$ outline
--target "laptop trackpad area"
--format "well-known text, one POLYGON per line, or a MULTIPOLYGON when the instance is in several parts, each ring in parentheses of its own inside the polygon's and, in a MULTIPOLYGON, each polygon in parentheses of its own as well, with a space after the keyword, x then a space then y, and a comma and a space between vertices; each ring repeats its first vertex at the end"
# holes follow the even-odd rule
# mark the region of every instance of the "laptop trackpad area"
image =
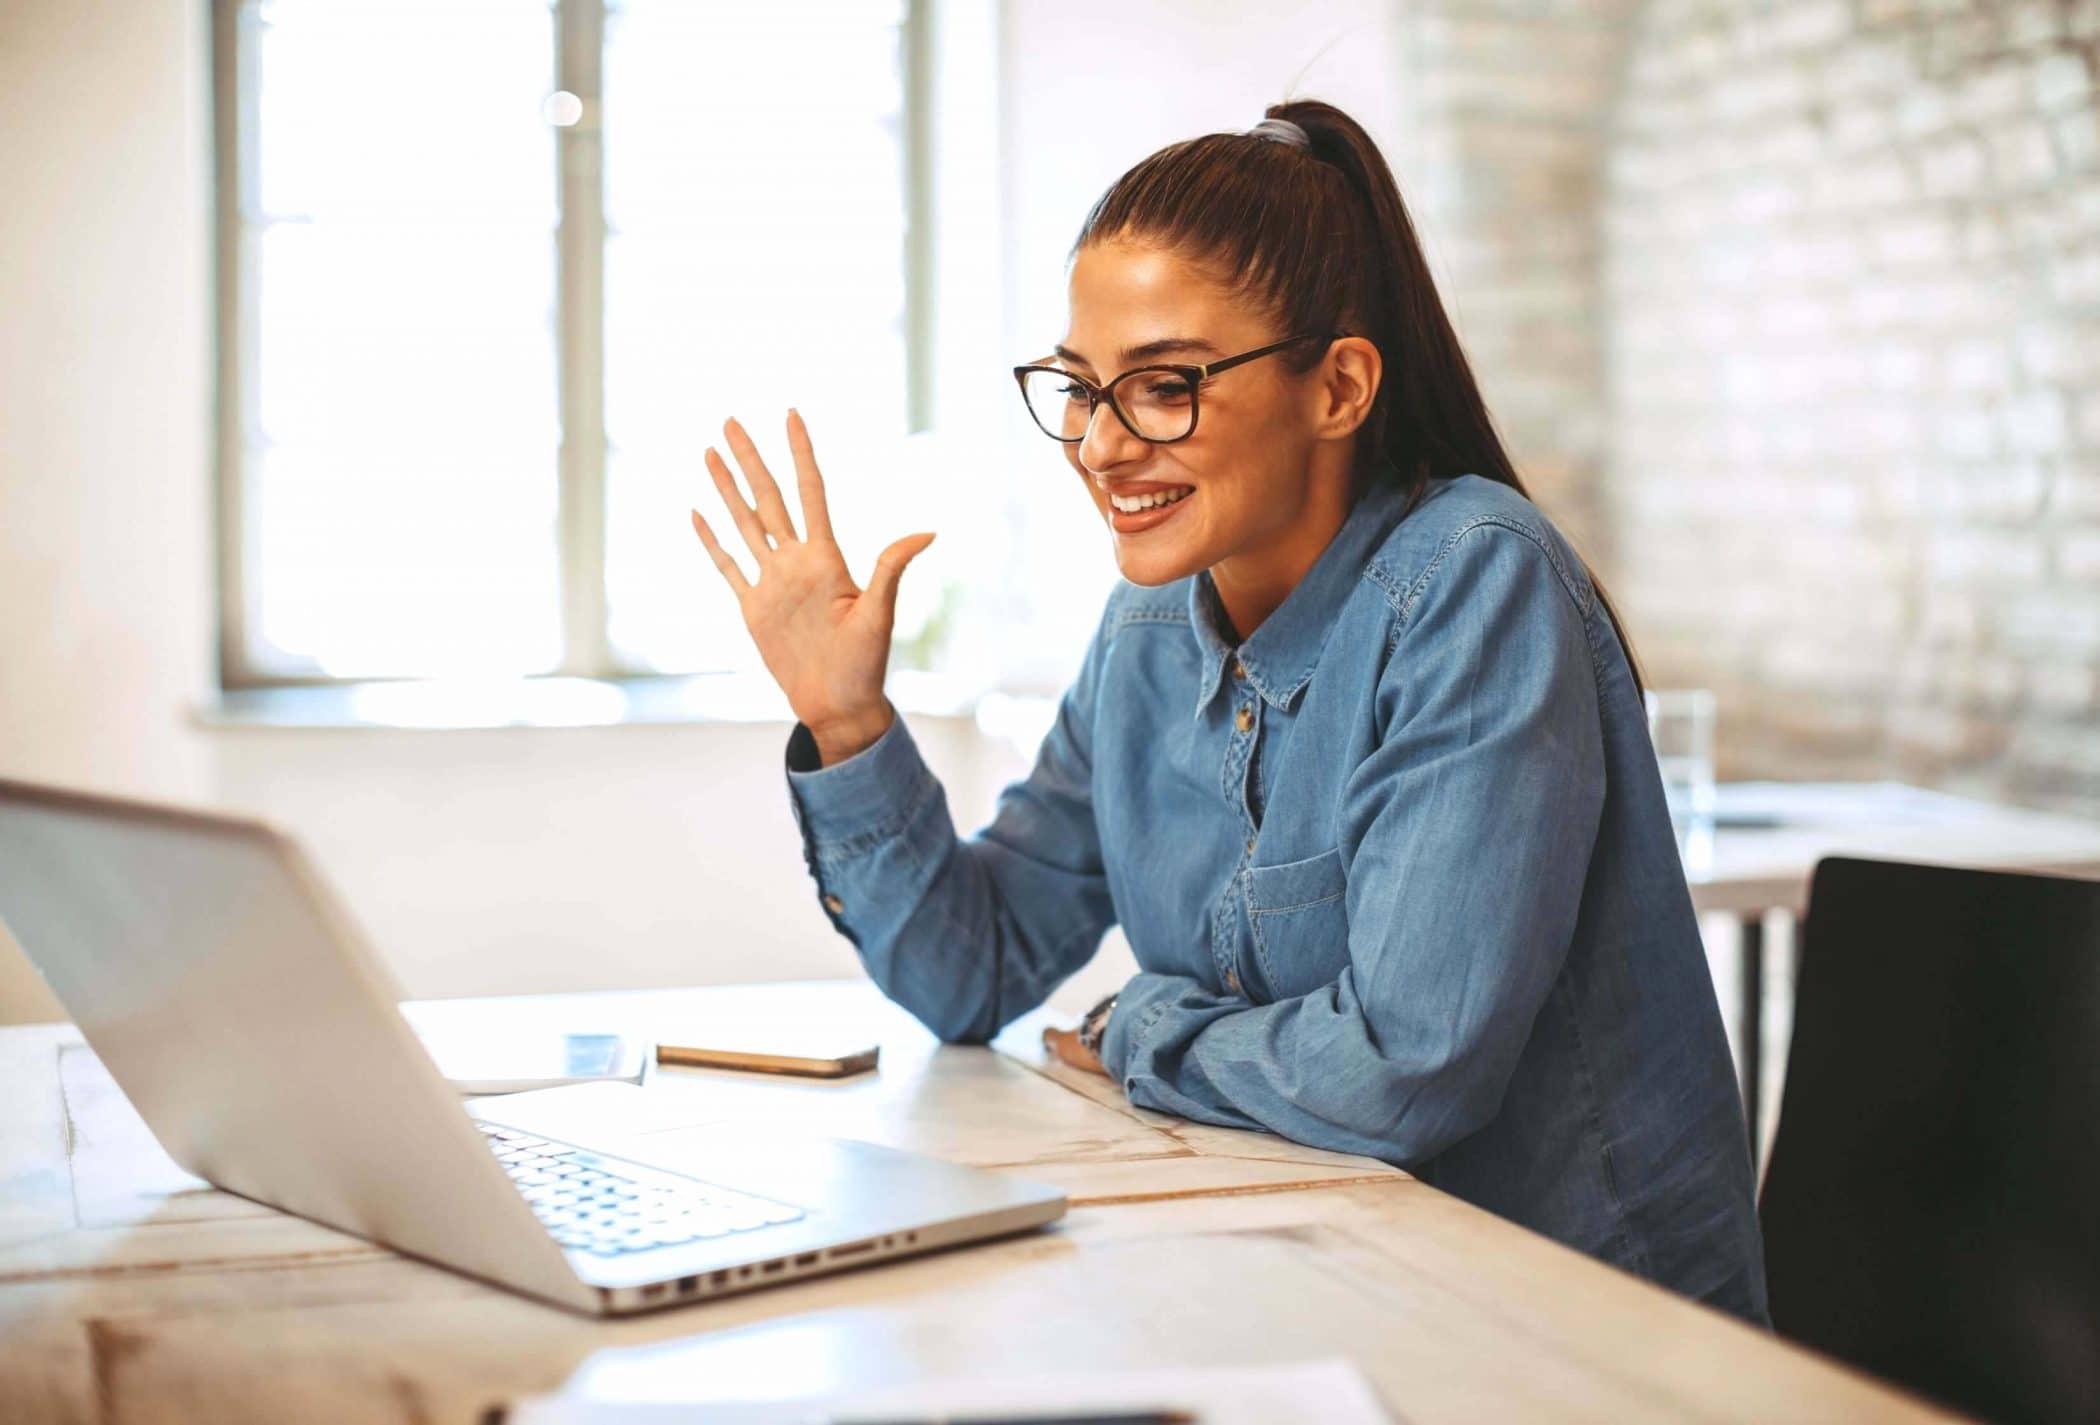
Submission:
POLYGON ((1017 1177, 975 1169, 918 1153, 858 1141, 775 1131, 741 1120, 708 1117, 684 1096, 672 1097, 623 1083, 589 1083, 474 1100, 468 1107, 478 1119, 817 1211, 886 1200, 908 1217, 939 1217, 959 1211, 991 1210, 1059 1195, 1017 1177))
POLYGON ((474 1118, 544 1137, 609 1151, 620 1141, 678 1129, 693 1128, 722 1121, 686 1097, 654 1093, 641 1086, 618 1082, 594 1082, 469 1099, 465 1104, 474 1118))

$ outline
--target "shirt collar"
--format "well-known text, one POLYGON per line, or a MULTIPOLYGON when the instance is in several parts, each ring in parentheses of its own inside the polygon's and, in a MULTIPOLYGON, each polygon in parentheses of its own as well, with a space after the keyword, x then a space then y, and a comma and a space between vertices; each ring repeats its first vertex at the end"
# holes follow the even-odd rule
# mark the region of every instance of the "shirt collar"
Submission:
POLYGON ((1190 578, 1189 612, 1200 660, 1194 717, 1200 718, 1215 696, 1224 668, 1236 654, 1249 682, 1269 705, 1286 711, 1315 669, 1328 631, 1374 549, 1396 523, 1407 494, 1394 479, 1375 480, 1358 499, 1340 529, 1285 599, 1236 650, 1226 638, 1229 621, 1208 568, 1190 578))

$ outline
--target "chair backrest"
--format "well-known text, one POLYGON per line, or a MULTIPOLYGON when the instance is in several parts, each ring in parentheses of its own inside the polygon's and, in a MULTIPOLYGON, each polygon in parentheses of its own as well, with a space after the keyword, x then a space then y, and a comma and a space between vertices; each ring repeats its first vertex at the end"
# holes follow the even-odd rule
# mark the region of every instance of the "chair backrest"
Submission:
POLYGON ((2100 881, 1833 857, 1817 865, 1801 940, 1794 1023, 1780 1115, 1760 1200, 1772 1314, 1779 1333, 1957 1408, 1995 1420, 2100 1420, 2100 881))

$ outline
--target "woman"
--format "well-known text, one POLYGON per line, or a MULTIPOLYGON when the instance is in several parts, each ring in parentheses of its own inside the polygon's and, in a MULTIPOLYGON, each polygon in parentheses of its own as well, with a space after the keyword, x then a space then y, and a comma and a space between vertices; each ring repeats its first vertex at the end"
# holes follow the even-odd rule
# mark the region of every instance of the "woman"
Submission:
POLYGON ((1052 358, 1017 370, 1025 399, 1109 527, 1121 576, 1029 776, 1003 790, 991 825, 959 840, 941 790, 881 690, 898 578, 931 533, 891 543, 862 591, 839 557, 806 428, 788 417, 807 537, 741 427, 725 427, 756 508, 712 449, 707 466, 760 571, 748 582, 697 511, 693 522, 799 720, 786 752, 790 798, 824 907, 883 990, 947 1041, 983 1042, 1084 965, 1111 924, 1122 924, 1142 971, 1054 1047, 1068 1061, 1109 1074, 1137 1105, 1386 1160, 1457 1196, 1685 1294, 1768 1327, 1760 1238, 1740 1099, 1646 727, 1639 685, 1609 603, 1577 555, 1522 490, 1442 309, 1390 170, 1363 129, 1334 107, 1306 100, 1273 106, 1259 126, 1168 146, 1123 175, 1094 206, 1072 251, 1069 332, 1052 358))

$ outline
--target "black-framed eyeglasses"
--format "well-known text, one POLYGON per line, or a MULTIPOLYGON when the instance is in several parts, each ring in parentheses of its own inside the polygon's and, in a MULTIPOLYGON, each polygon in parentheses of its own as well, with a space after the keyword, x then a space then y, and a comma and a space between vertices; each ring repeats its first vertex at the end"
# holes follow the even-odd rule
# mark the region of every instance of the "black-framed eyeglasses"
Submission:
POLYGON ((1197 423, 1199 387, 1205 380, 1221 372, 1306 340, 1335 340, 1344 333, 1304 333, 1207 364, 1158 364, 1132 368, 1102 386, 1062 367, 1046 364, 1019 365, 1013 370, 1032 419, 1051 438, 1070 445, 1083 440, 1099 403, 1105 399, 1122 423, 1134 436, 1151 443, 1170 443, 1190 437, 1197 423))

